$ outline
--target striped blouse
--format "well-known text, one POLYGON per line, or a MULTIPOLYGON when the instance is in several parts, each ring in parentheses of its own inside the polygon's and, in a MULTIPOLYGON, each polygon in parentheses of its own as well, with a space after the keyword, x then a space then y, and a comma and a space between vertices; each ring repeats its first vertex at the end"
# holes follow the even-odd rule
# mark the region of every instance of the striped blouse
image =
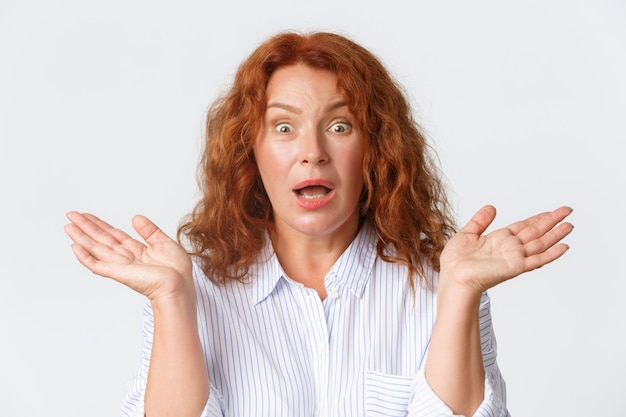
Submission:
MULTIPOLYGON (((425 360, 435 320, 436 294, 418 285, 414 294, 408 282, 406 266, 383 261, 376 254, 377 237, 373 228, 366 223, 325 277, 326 299, 321 301, 316 291, 290 279, 283 271, 268 239, 256 263, 250 268, 248 283, 234 282, 218 285, 210 282, 196 264, 194 268, 198 314, 198 329, 205 355, 211 385, 209 399, 201 416, 299 416, 339 417, 352 416, 453 416, 453 412, 432 391, 424 376, 425 360)), ((480 314, 481 341, 485 371, 485 398, 474 416, 507 416, 505 386, 496 362, 496 344, 492 328, 488 295, 484 294, 481 301, 480 314)), ((123 417, 144 416, 143 401, 152 343, 153 315, 148 303, 144 313, 144 344, 141 367, 131 383, 122 410, 123 417)), ((428 269, 425 279, 435 286, 439 275, 428 269)))

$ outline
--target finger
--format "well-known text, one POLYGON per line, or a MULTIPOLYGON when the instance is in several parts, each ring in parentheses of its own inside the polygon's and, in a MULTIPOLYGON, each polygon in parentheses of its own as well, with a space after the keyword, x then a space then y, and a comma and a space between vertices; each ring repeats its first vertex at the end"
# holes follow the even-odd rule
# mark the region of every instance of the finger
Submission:
POLYGON ((533 233, 537 234, 536 237, 545 233, 570 214, 573 210, 569 207, 563 206, 553 211, 540 213, 521 221, 516 222, 508 226, 507 229, 513 234, 524 240, 530 240, 533 233))
MULTIPOLYGON (((93 273, 100 276, 113 279, 122 283, 127 283, 120 277, 123 277, 122 271, 127 268, 129 264, 125 262, 121 263, 109 260, 102 260, 98 255, 94 255, 92 251, 88 250, 80 244, 74 243, 71 247, 78 261, 89 270, 93 273)), ((108 251, 118 258, 123 258, 115 254, 111 251, 108 251)))
POLYGON ((80 263, 92 272, 99 275, 104 276, 107 274, 102 270, 101 263, 86 249, 81 245, 77 243, 73 243, 71 248, 75 256, 80 263))
POLYGON ((67 218, 76 226, 92 239, 102 244, 109 246, 113 246, 120 243, 115 236, 112 235, 103 229, 95 222, 85 215, 74 211, 66 213, 67 218))
POLYGON ((89 213, 81 213, 86 217, 97 225, 102 229, 110 234, 116 238, 120 243, 127 239, 132 239, 132 237, 123 231, 112 226, 106 222, 94 215, 89 213))
POLYGON ((137 232, 148 244, 153 245, 164 242, 173 240, 168 236, 158 227, 151 221, 147 218, 141 215, 137 215, 132 219, 132 223, 134 228, 137 232))
POLYGON ((134 256, 133 252, 129 249, 117 243, 111 246, 100 242, 87 233, 80 227, 74 223, 70 223, 65 226, 65 230, 68 235, 80 249, 79 248, 81 254, 87 254, 92 258, 98 261, 116 262, 123 263, 127 263, 129 259, 134 256))
POLYGON ((464 227, 459 231, 462 233, 481 235, 489 226, 494 220, 496 215, 496 208, 490 205, 486 205, 480 209, 464 227))
POLYGON ((81 227, 73 223, 68 223, 64 228, 64 230, 69 237, 76 243, 80 245, 84 248, 88 248, 100 243, 91 238, 81 227))
POLYGON ((525 273, 541 267, 547 264, 552 262, 562 256, 570 247, 564 243, 560 243, 556 245, 551 247, 547 250, 538 254, 527 257, 525 261, 525 273))
POLYGON ((534 221, 533 221, 523 228, 516 234, 523 244, 527 243, 544 235, 552 229, 573 211, 568 207, 562 207, 551 212, 543 213, 537 216, 533 216, 534 221))
MULTIPOLYGON (((83 234, 83 238, 77 237, 79 238, 72 239, 76 242, 72 244, 71 248, 79 262, 93 273, 103 276, 109 276, 106 269, 107 263, 100 260, 109 258, 112 252, 109 248, 92 240, 87 236, 83 234)), ((67 228, 74 228, 78 229, 77 234, 81 234, 81 230, 71 223, 67 228)))
POLYGON ((137 240, 122 230, 114 227, 92 214, 88 213, 81 213, 86 217, 98 225, 102 229, 106 232, 110 234, 115 238, 120 245, 132 252, 134 256, 138 257, 145 248, 145 244, 137 240))
POLYGON ((531 241, 524 245, 525 249, 526 255, 530 256, 544 252, 555 245, 572 232, 574 226, 570 223, 561 223, 542 237, 531 241))

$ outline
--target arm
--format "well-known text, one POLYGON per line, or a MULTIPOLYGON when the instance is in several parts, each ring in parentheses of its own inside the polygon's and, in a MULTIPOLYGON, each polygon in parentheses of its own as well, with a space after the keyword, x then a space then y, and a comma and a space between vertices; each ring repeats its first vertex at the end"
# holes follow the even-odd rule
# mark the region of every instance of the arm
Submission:
POLYGON ((478 212, 464 228, 448 242, 441 256, 440 282, 437 295, 437 320, 434 328, 425 370, 425 377, 435 393, 457 414, 472 416, 484 398, 484 370, 480 343, 479 310, 481 295, 488 289, 511 278, 540 267, 557 259, 567 251, 567 245, 559 242, 573 230, 571 223, 560 223, 572 210, 566 207, 537 215, 486 235, 482 235, 495 217, 495 209, 491 206, 486 206, 478 212))
POLYGON ((165 299, 151 300, 154 316, 154 336, 145 397, 145 409, 147 417, 170 416, 199 416, 207 402, 209 390, 209 381, 204 357, 197 329, 196 307, 192 288, 190 294, 183 294, 165 299))
POLYGON ((484 371, 480 341, 478 315, 480 296, 471 296, 460 294, 456 288, 444 288, 440 287, 438 291, 437 319, 433 332, 425 369, 425 377, 435 393, 458 415, 472 416, 484 398, 484 371))
POLYGON ((120 230, 114 228, 93 215, 71 212, 67 214, 71 223, 66 226, 66 232, 74 242, 72 248, 79 262, 96 274, 113 279, 148 297, 154 313, 154 334, 145 399, 145 408, 147 417, 171 416, 199 416, 206 404, 209 392, 209 384, 205 361, 197 330, 197 318, 191 262, 183 248, 167 236, 145 217, 138 216, 133 219, 133 227, 148 245, 139 242, 120 230))

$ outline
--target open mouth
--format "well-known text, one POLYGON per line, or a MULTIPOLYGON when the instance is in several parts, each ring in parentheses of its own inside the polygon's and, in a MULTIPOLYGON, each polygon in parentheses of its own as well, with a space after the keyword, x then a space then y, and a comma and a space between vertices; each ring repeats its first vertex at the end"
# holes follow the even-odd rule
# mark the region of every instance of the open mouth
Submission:
POLYGON ((329 188, 321 185, 314 185, 312 186, 308 186, 300 188, 294 190, 295 193, 302 197, 306 199, 315 199, 320 198, 325 196, 333 190, 329 188))

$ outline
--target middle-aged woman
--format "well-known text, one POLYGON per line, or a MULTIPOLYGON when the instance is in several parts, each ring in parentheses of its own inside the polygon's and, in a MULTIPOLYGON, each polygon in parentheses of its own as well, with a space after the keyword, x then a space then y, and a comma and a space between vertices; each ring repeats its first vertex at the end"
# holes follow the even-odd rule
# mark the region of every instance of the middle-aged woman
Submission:
POLYGON ((209 110, 201 169, 202 199, 178 232, 191 244, 188 252, 142 215, 132 222, 144 244, 90 214, 68 213, 67 232, 78 260, 94 273, 115 279, 148 297, 145 315, 143 363, 126 398, 123 414, 134 416, 399 416, 508 416, 504 383, 496 362, 496 351, 486 290, 504 281, 558 259, 569 247, 560 241, 574 229, 564 220, 572 210, 563 206, 486 234, 496 209, 486 205, 456 234, 441 181, 403 94, 377 59, 367 50, 343 36, 328 33, 278 34, 260 45, 240 67, 231 89, 209 110))

